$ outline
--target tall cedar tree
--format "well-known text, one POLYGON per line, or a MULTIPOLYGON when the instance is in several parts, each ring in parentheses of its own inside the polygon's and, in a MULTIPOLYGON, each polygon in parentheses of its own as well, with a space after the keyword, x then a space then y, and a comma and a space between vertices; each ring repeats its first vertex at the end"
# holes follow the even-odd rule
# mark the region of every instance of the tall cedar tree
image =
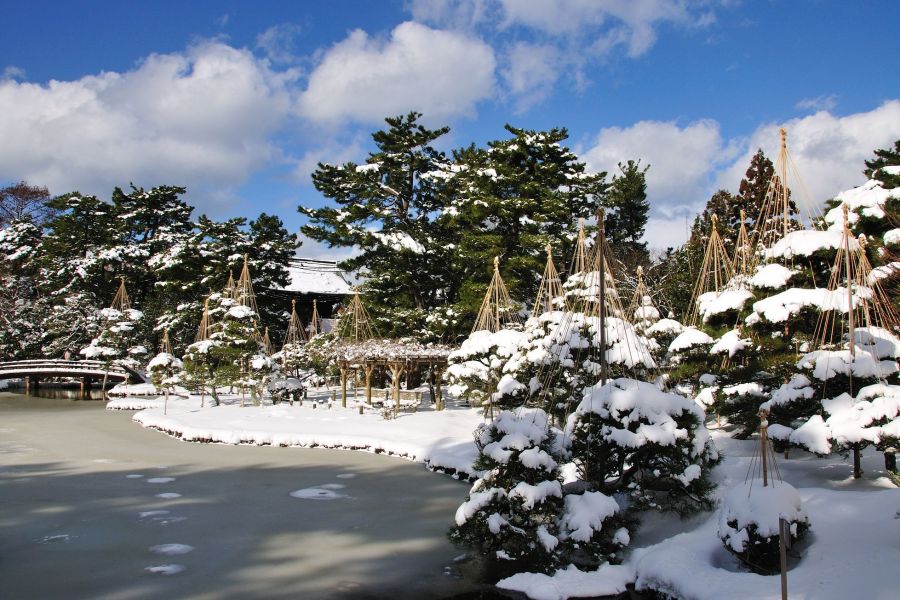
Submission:
POLYGON ((640 161, 629 160, 626 164, 618 163, 621 174, 614 175, 606 204, 610 210, 606 217, 607 235, 616 258, 621 261, 628 272, 632 272, 637 266, 649 266, 649 255, 646 242, 641 242, 648 219, 649 205, 647 198, 646 174, 649 165, 641 168, 640 161))
POLYGON ((471 326, 491 278, 493 257, 499 256, 502 275, 513 299, 527 304, 536 296, 546 259, 545 246, 552 242, 555 256, 570 257, 580 218, 590 218, 598 206, 604 204, 608 188, 606 173, 590 174, 572 151, 562 144, 568 137, 567 129, 554 129, 541 132, 519 129, 506 125, 512 138, 489 142, 487 150, 472 147, 456 152, 453 173, 447 172, 454 198, 445 211, 449 227, 459 236, 455 264, 463 282, 457 305, 465 317, 463 322, 471 326))
POLYGON ((387 129, 372 134, 377 150, 369 155, 365 165, 357 165, 351 162, 338 166, 320 163, 312 176, 315 188, 337 205, 320 208, 299 207, 299 211, 310 218, 310 223, 301 227, 304 234, 331 247, 358 247, 359 255, 342 262, 341 267, 351 271, 360 270, 365 274, 368 308, 381 335, 403 335, 412 333, 422 326, 427 312, 446 303, 454 285, 446 270, 452 250, 447 245, 437 220, 442 207, 441 180, 430 176, 447 162, 446 156, 431 146, 433 142, 448 132, 450 128, 429 129, 419 123, 420 113, 412 112, 405 116, 386 118, 387 129))

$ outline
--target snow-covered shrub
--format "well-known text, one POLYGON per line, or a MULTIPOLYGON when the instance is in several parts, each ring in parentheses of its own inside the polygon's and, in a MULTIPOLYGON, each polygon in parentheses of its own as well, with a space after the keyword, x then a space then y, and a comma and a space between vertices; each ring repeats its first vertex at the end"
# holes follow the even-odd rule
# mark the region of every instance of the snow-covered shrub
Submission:
MULTIPOLYGON (((900 385, 875 384, 861 388, 855 398, 846 393, 821 401, 823 415, 815 415, 789 434, 789 441, 819 455, 825 455, 835 452, 854 455, 854 475, 858 477, 861 473, 859 461, 861 451, 871 444, 881 451, 897 447, 900 436, 900 385)), ((887 457, 886 463, 891 463, 891 457, 887 457)))
MULTIPOLYGON (((600 375, 601 337, 599 317, 576 312, 552 311, 532 319, 526 324, 523 341, 503 367, 494 400, 499 406, 512 407, 527 402, 563 418, 582 397, 585 389, 597 381, 600 375)), ((616 317, 607 317, 605 324, 606 357, 611 377, 627 372, 645 372, 656 366, 644 338, 637 334, 632 325, 616 317)))
POLYGON ((755 572, 762 574, 774 574, 780 571, 780 530, 779 519, 784 518, 787 522, 792 543, 801 540, 810 525, 799 494, 795 488, 785 482, 772 480, 764 487, 762 479, 754 479, 738 485, 728 492, 719 510, 718 536, 728 550, 739 558, 755 572))
POLYGON ((147 349, 137 341, 138 334, 137 327, 144 314, 140 310, 128 309, 122 311, 112 308, 104 308, 99 311, 100 329, 98 336, 93 339, 89 345, 81 349, 80 353, 87 359, 101 361, 108 367, 112 365, 119 365, 132 369, 138 369, 142 364, 142 359, 147 353, 147 349))
POLYGON ((704 412, 694 401, 677 394, 663 392, 653 384, 626 378, 621 378, 591 388, 567 422, 566 439, 581 477, 593 491, 628 496, 636 509, 648 508, 677 511, 680 515, 712 506, 710 494, 714 486, 709 477, 710 469, 720 459, 704 423, 704 412))
POLYGON ((564 508, 559 520, 559 536, 560 542, 559 561, 563 564, 575 565, 582 570, 593 570, 605 563, 620 563, 623 549, 629 545, 631 537, 630 529, 634 527, 635 521, 628 512, 623 510, 614 498, 597 491, 583 491, 579 493, 569 493, 564 491, 564 508))
POLYGON ((304 387, 300 380, 293 377, 274 377, 267 384, 267 389, 269 394, 274 405, 282 402, 288 402, 292 405, 295 400, 301 399, 304 389, 304 387))
POLYGON ((149 361, 147 368, 151 375, 152 382, 158 391, 169 390, 180 382, 180 374, 183 369, 183 364, 181 360, 167 352, 160 352, 149 361))
POLYGON ((473 332, 462 344, 458 350, 450 354, 446 374, 449 385, 449 392, 475 406, 486 405, 490 399, 490 394, 496 390, 502 376, 502 369, 510 357, 514 355, 526 339, 526 335, 522 330, 502 329, 494 333, 486 330, 473 332))
POLYGON ((551 455, 554 438, 550 429, 547 415, 543 410, 521 408, 515 411, 504 411, 489 425, 476 434, 480 455, 474 466, 485 474, 473 484, 466 500, 456 511, 455 524, 450 530, 449 537, 454 543, 474 548, 500 565, 505 561, 515 561, 508 566, 510 570, 550 572, 559 564, 558 549, 560 537, 558 517, 563 511, 564 501, 557 463, 551 455))

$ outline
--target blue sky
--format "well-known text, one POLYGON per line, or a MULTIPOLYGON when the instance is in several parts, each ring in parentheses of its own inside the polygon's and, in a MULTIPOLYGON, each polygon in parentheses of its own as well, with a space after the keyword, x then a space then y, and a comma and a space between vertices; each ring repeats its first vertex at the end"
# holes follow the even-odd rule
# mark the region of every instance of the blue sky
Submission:
MULTIPOLYGON (((75 189, 107 198, 114 185, 188 185, 187 201, 214 217, 275 213, 293 230, 302 223, 295 206, 323 202, 308 181, 316 162, 363 161, 383 117, 418 109, 430 125, 449 125, 453 132, 441 143, 445 149, 504 136, 503 123, 534 129, 567 126, 571 145, 593 170, 611 170, 617 162, 639 157, 651 165, 648 177, 652 216, 646 236, 653 247, 682 242, 685 223, 717 187, 735 189, 752 153, 760 146, 775 158, 778 126, 787 126, 791 148, 813 204, 861 182, 862 160, 900 137, 900 44, 896 31, 900 10, 898 2, 695 0, 494 0, 335 2, 3 2, 3 13, 8 24, 0 46, 0 183, 23 179, 61 193, 75 189)), ((301 253, 321 256, 329 251, 307 243, 301 253)))

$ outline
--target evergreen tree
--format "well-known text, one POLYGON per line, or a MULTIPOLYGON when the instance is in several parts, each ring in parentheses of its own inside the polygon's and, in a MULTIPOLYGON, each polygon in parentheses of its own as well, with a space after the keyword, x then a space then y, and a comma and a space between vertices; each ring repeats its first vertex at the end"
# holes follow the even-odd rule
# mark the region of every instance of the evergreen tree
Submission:
POLYGON ((896 170, 884 169, 884 167, 895 167, 900 165, 900 139, 894 142, 893 148, 881 149, 874 150, 875 157, 865 161, 866 168, 864 173, 868 179, 876 179, 881 182, 883 188, 888 189, 893 189, 900 186, 900 173, 896 170))
POLYGON ((429 129, 419 123, 420 114, 413 112, 406 115, 386 119, 388 129, 372 134, 377 150, 369 155, 365 165, 350 163, 339 166, 320 164, 313 174, 313 182, 317 190, 336 204, 322 208, 300 207, 300 212, 309 217, 310 223, 301 227, 304 234, 331 247, 357 247, 360 254, 341 263, 342 268, 351 271, 361 270, 366 276, 366 295, 370 303, 369 308, 380 335, 408 335, 422 328, 427 311, 446 303, 453 294, 454 282, 448 278, 448 266, 453 250, 447 244, 438 221, 444 202, 441 192, 442 180, 434 175, 446 161, 446 156, 431 145, 448 132, 449 128, 429 129))
POLYGON ((618 494, 630 496, 632 510, 643 509, 672 510, 682 514, 710 508, 713 504, 711 493, 715 486, 708 477, 719 457, 704 424, 705 415, 693 400, 674 394, 662 392, 655 385, 631 379, 620 378, 592 387, 569 419, 566 429, 572 455, 582 480, 593 490, 609 495, 618 494))
POLYGON ((514 561, 515 570, 534 570, 551 573, 558 565, 559 526, 558 517, 563 511, 563 495, 558 466, 552 455, 553 434, 549 427, 547 416, 542 410, 520 409, 514 412, 504 411, 487 427, 476 433, 480 453, 474 467, 485 474, 472 487, 466 500, 456 511, 455 526, 451 528, 449 536, 454 543, 475 548, 499 566, 504 561, 514 561))
POLYGON ((579 218, 592 217, 597 208, 604 203, 608 186, 605 182, 605 173, 589 174, 583 162, 562 143, 569 137, 566 129, 553 129, 541 132, 505 126, 512 138, 488 142, 488 149, 469 148, 455 152, 453 165, 448 166, 443 175, 452 191, 452 201, 445 210, 446 225, 459 235, 454 263, 461 282, 457 306, 467 323, 477 312, 492 274, 488 267, 496 256, 501 257, 502 273, 513 299, 529 302, 537 293, 545 257, 544 247, 551 242, 563 256, 570 255, 576 238, 579 218))
POLYGON ((619 162, 618 166, 621 173, 613 176, 606 203, 610 209, 606 215, 606 227, 607 237, 616 257, 628 271, 633 271, 638 265, 645 266, 649 263, 649 255, 646 242, 642 242, 649 211, 646 190, 646 175, 649 165, 641 168, 640 161, 629 160, 624 164, 619 162))
POLYGON ((299 246, 296 234, 289 234, 280 218, 262 212, 257 219, 249 222, 249 238, 248 265, 253 275, 261 321, 260 325, 261 331, 268 327, 272 331, 282 331, 286 321, 284 309, 279 308, 279 299, 272 293, 274 289, 286 286, 289 282, 288 264, 299 246))
POLYGON ((0 360, 23 359, 34 355, 40 347, 40 322, 47 308, 47 304, 39 294, 36 282, 38 271, 36 260, 42 235, 41 230, 28 220, 16 220, 0 230, 0 360))

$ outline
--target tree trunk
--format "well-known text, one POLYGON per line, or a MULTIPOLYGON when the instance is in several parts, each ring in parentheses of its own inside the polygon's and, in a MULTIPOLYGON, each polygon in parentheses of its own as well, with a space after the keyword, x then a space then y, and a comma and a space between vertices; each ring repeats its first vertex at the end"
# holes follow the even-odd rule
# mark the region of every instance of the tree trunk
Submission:
POLYGON ((860 478, 863 473, 861 466, 861 450, 857 447, 853 447, 853 477, 856 479, 860 478))
POLYGON ((892 451, 885 451, 884 454, 885 469, 892 473, 897 473, 897 462, 896 453, 892 451))

